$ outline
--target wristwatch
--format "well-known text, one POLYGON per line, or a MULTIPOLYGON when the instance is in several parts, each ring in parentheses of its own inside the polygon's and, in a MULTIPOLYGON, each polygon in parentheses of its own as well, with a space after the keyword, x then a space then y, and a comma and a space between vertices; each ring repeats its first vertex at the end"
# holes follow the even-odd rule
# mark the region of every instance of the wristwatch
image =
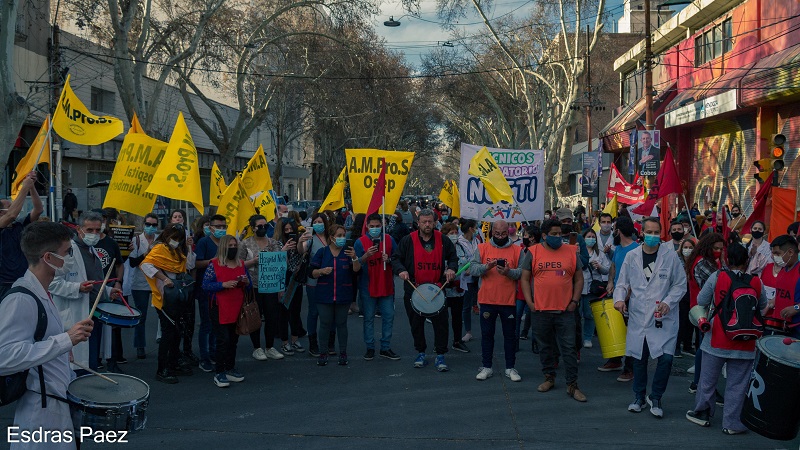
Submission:
POLYGON ((797 311, 800 311, 800 304, 796 304, 792 307, 797 311))
POLYGON ((350 260, 353 262, 359 261, 359 258, 358 257, 354 257, 350 260))

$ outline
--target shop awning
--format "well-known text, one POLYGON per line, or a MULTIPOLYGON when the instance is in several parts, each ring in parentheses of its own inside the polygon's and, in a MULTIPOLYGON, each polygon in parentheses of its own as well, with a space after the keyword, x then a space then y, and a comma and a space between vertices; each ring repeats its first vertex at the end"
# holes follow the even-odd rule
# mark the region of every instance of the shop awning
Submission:
MULTIPOLYGON (((629 137, 630 131, 637 127, 639 122, 644 125, 646 109, 646 101, 645 97, 641 97, 635 102, 629 105, 619 114, 612 119, 600 132, 600 136, 603 140, 603 148, 605 152, 615 153, 628 151, 630 146, 630 141, 629 137)), ((673 83, 666 89, 662 90, 660 94, 653 99, 654 111, 655 118, 664 111, 664 107, 675 94, 675 84, 673 83)))
POLYGON ((752 69, 755 64, 750 64, 745 67, 730 69, 725 73, 718 77, 682 91, 667 105, 664 123, 664 129, 693 122, 737 110, 738 99, 737 95, 741 81, 752 69))
POLYGON ((742 81, 741 86, 740 105, 745 106, 761 106, 773 103, 783 103, 794 97, 800 96, 800 76, 798 72, 800 68, 800 45, 796 45, 759 60, 752 69, 742 81))

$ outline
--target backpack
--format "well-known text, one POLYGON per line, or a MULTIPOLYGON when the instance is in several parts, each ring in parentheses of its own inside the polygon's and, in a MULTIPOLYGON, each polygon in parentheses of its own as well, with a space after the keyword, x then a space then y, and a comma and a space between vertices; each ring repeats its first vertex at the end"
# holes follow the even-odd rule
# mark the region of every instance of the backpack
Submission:
POLYGON ((718 315, 723 330, 727 338, 734 341, 746 341, 760 338, 764 332, 763 319, 759 307, 759 295, 751 285, 753 275, 745 274, 739 275, 728 270, 722 271, 730 278, 730 286, 725 296, 720 303, 716 305, 712 316, 718 315))
MULTIPOLYGON (((16 373, 0 377, 0 406, 8 405, 20 399, 27 390, 27 379, 30 368, 16 373)), ((31 297, 36 301, 38 312, 38 318, 36 328, 34 334, 34 342, 42 341, 48 324, 47 315, 43 305, 37 296, 27 288, 16 286, 7 292, 4 298, 13 293, 22 293, 31 297)), ((40 385, 40 389, 42 396, 42 407, 46 407, 46 399, 44 375, 42 366, 40 364, 37 368, 39 375, 40 385)))

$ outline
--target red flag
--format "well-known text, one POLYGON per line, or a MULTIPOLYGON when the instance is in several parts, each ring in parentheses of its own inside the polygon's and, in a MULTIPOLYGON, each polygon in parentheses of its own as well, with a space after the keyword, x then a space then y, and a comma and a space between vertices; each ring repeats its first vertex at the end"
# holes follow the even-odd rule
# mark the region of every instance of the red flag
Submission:
POLYGON ((659 199, 666 197, 670 194, 681 194, 683 192, 671 149, 668 145, 665 156, 655 182, 649 192, 648 199, 640 206, 633 210, 634 213, 642 215, 649 215, 659 199))
POLYGON ((727 246, 729 240, 730 234, 730 229, 728 225, 728 210, 727 205, 724 205, 721 212, 722 216, 722 233, 726 246, 727 246))
POLYGON ((661 235, 662 241, 667 242, 671 240, 670 228, 671 228, 670 206, 669 197, 665 197, 661 199, 660 210, 659 218, 661 226, 661 235))
POLYGON ((612 163, 609 173, 609 179, 607 189, 607 198, 611 199, 616 195, 619 202, 629 204, 638 203, 644 201, 646 195, 644 189, 640 183, 639 185, 629 183, 622 177, 616 166, 612 163))
POLYGON ((371 200, 367 209, 366 216, 362 230, 362 234, 366 233, 367 227, 367 218, 374 213, 379 213, 382 204, 386 195, 386 164, 384 160, 382 164, 381 171, 377 180, 375 186, 371 200))
POLYGON ((742 228, 743 232, 748 232, 755 221, 760 221, 766 223, 766 213, 767 201, 772 188, 772 181, 776 173, 772 172, 762 185, 756 195, 754 201, 755 205, 751 214, 745 223, 742 228))

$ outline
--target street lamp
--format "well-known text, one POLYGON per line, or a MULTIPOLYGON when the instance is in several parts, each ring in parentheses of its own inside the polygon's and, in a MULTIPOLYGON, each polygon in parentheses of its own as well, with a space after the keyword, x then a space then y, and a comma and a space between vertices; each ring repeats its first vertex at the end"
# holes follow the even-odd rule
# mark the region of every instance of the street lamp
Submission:
POLYGON ((398 27, 402 24, 400 23, 402 22, 394 20, 393 16, 390 16, 390 18, 388 21, 384 21, 384 26, 391 27, 398 27))

